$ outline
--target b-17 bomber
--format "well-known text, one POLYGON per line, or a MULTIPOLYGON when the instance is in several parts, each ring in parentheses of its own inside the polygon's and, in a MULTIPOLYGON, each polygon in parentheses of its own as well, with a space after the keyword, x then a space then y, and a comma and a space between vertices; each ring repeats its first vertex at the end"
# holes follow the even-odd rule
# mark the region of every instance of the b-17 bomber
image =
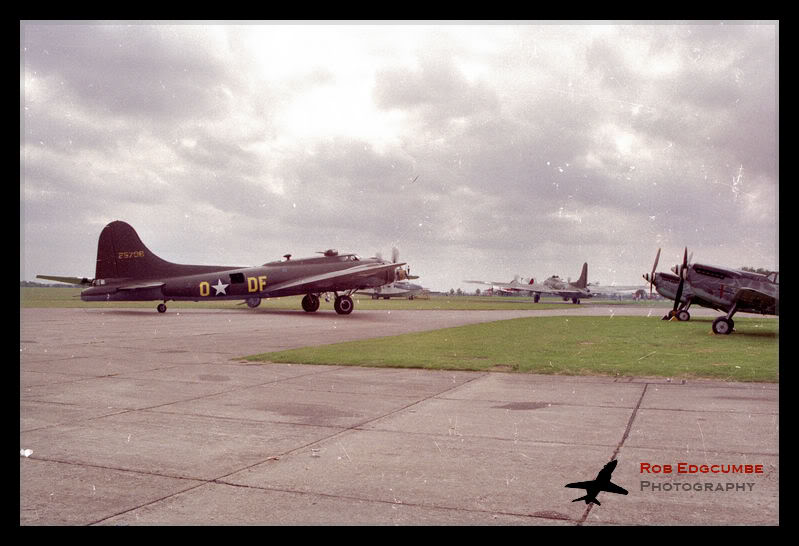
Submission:
POLYGON ((407 278, 407 272, 396 259, 390 261, 377 257, 363 259, 354 254, 342 254, 332 249, 321 252, 322 256, 299 259, 292 259, 290 254, 284 255, 283 259, 252 267, 178 264, 161 259, 145 246, 134 229, 124 221, 114 221, 105 226, 99 237, 95 279, 42 275, 36 277, 89 287, 80 294, 82 301, 162 301, 157 307, 158 312, 165 313, 167 301, 243 300, 251 308, 257 307, 263 298, 303 295, 302 307, 307 313, 319 310, 321 294, 334 293, 334 309, 338 314, 347 315, 353 311, 354 305, 351 295, 358 290, 374 288, 407 278))

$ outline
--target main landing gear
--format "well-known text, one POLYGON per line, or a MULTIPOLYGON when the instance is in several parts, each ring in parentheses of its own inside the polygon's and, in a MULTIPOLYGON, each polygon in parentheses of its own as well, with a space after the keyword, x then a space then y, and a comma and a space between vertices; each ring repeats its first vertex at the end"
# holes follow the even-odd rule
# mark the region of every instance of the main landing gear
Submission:
POLYGON ((715 319, 712 324, 712 330, 714 334, 721 335, 727 335, 731 334, 734 328, 734 322, 732 318, 737 310, 737 303, 732 305, 732 307, 726 316, 722 316, 715 319))
POLYGON ((165 313, 167 309, 167 306, 164 304, 166 303, 162 303, 157 306, 157 311, 160 313, 165 313))
POLYGON ((314 312, 318 310, 320 304, 319 297, 313 294, 309 294, 302 298, 302 307, 304 311, 309 312, 314 312))
MULTIPOLYGON (((348 315, 353 311, 354 307, 353 301, 349 294, 343 295, 335 294, 334 308, 337 313, 343 315, 348 315)), ((319 295, 314 294, 308 294, 302 298, 302 307, 305 312, 314 312, 318 310, 320 305, 319 295)))
POLYGON ((661 320, 670 320, 675 317, 679 321, 690 321, 690 314, 688 311, 692 303, 692 298, 688 298, 686 302, 677 309, 670 310, 661 320))
POLYGON ((662 320, 669 320, 674 317, 679 321, 690 321, 690 313, 685 309, 681 309, 675 312, 671 310, 664 316, 662 320))

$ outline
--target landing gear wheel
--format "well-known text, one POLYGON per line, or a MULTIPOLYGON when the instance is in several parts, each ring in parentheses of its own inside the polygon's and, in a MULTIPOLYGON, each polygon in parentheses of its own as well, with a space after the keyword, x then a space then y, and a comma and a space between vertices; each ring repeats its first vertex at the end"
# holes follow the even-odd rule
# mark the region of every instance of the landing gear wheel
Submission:
POLYGON ((254 297, 246 299, 246 304, 251 308, 255 308, 259 306, 261 302, 261 298, 254 297))
POLYGON ((678 320, 681 321, 689 321, 690 319, 690 313, 686 310, 680 310, 676 315, 678 320))
POLYGON ((729 319, 723 316, 715 319, 712 324, 712 329, 713 333, 720 335, 728 335, 733 332, 733 327, 734 323, 729 319))
POLYGON ((572 298, 572 303, 575 304, 579 304, 580 302, 579 298, 572 298))
POLYGON ((346 315, 351 313, 354 309, 354 305, 352 299, 348 296, 340 296, 335 299, 334 306, 335 311, 339 314, 346 315))
POLYGON ((165 313, 167 309, 167 306, 163 303, 162 303, 157 306, 157 311, 160 313, 165 313))
POLYGON ((302 298, 302 307, 304 311, 309 312, 313 312, 317 311, 320 305, 320 302, 318 297, 312 294, 309 294, 302 298))
POLYGON ((534 303, 539 303, 540 297, 540 295, 539 294, 535 294, 533 300, 534 298, 534 303))

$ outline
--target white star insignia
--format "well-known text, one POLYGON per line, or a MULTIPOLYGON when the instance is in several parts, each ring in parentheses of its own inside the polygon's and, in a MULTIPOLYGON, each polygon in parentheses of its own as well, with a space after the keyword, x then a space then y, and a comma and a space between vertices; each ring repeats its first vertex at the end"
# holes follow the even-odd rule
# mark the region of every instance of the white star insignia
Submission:
POLYGON ((230 285, 228 284, 223 284, 220 279, 218 279, 218 283, 216 285, 212 285, 215 290, 216 290, 216 294, 214 295, 225 294, 226 296, 226 288, 230 285))

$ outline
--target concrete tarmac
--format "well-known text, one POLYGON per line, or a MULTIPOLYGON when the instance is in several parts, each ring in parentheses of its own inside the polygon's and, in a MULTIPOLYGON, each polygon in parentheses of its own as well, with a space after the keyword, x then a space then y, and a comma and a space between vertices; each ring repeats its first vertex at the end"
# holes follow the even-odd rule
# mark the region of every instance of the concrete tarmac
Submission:
MULTIPOLYGON (((610 378, 247 363, 237 357, 261 352, 543 314, 650 315, 657 321, 664 311, 631 307, 586 305, 549 311, 356 311, 342 318, 324 306, 315 315, 297 311, 180 309, 161 314, 145 308, 20 309, 20 525, 779 525, 779 385, 673 380, 661 378, 610 378), (564 487, 566 483, 591 480, 612 457, 620 461, 611 479, 630 494, 599 493, 600 505, 572 502, 586 491, 564 487), (696 472, 679 473, 677 464, 696 465, 696 472)), ((692 314, 719 314, 709 310, 692 308, 692 314)))

